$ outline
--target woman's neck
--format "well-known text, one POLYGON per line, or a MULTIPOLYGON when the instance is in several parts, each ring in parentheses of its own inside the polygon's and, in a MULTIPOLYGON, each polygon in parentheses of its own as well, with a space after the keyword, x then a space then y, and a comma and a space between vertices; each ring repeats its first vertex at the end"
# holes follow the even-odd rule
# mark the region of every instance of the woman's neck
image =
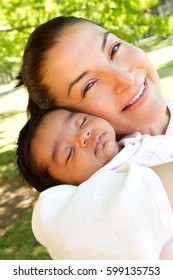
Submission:
POLYGON ((146 128, 142 130, 140 130, 141 134, 148 134, 152 136, 157 135, 164 135, 166 132, 167 128, 169 124, 170 118, 170 112, 168 108, 167 108, 166 112, 164 116, 161 121, 158 121, 160 122, 154 124, 149 127, 146 128))

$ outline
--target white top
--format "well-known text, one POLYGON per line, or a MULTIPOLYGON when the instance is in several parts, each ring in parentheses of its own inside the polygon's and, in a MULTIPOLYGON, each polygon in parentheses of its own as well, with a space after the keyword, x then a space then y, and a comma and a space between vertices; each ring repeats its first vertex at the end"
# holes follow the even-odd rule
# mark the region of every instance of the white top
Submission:
MULTIPOLYGON (((33 211, 32 226, 34 235, 41 244, 47 248, 50 255, 53 259, 158 259, 163 246, 170 240, 173 234, 173 219, 172 210, 162 184, 158 176, 151 170, 145 167, 141 167, 134 163, 123 164, 118 170, 103 169, 97 172, 88 180, 77 187, 70 185, 55 186, 41 193, 33 211)), ((173 124, 172 117, 168 129, 169 134, 173 135, 173 130, 170 128, 173 124)), ((172 101, 167 104, 173 113, 172 101)))
POLYGON ((126 162, 134 162, 142 166, 148 167, 164 163, 169 162, 173 160, 173 137, 166 135, 156 135, 158 136, 143 135, 138 132, 129 135, 125 137, 119 141, 119 145, 124 148, 107 164, 103 168, 112 170, 116 169, 126 162))

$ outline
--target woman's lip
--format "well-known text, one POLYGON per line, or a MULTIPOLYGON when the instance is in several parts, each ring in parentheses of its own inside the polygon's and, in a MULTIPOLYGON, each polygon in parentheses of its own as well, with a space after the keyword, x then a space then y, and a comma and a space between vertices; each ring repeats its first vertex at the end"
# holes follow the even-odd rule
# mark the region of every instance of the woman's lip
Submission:
POLYGON ((145 96, 147 84, 146 82, 146 78, 143 84, 136 95, 132 98, 128 104, 124 107, 122 111, 125 111, 133 109, 131 108, 134 107, 132 108, 137 107, 135 106, 138 102, 143 96, 144 94, 145 96))
POLYGON ((97 136, 94 142, 94 153, 95 153, 101 148, 103 144, 104 134, 101 134, 97 136))

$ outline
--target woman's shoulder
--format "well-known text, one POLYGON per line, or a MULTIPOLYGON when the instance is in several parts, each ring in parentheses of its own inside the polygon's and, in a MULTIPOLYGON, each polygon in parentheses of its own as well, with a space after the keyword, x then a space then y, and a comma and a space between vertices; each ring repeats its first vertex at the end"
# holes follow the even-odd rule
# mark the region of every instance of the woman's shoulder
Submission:
POLYGON ((171 113, 173 113, 173 98, 169 98, 168 100, 167 98, 167 105, 171 113))
POLYGON ((166 135, 173 136, 173 99, 169 98, 171 99, 167 99, 167 105, 170 112, 170 120, 169 124, 167 128, 166 135))

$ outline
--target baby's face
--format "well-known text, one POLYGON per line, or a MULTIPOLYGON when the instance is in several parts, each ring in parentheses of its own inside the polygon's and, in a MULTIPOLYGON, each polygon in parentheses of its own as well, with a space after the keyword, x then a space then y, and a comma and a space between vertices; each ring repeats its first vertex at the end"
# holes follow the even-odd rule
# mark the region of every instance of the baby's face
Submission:
POLYGON ((55 110, 47 114, 38 126, 36 133, 31 143, 31 150, 32 156, 38 168, 44 166, 52 177, 64 183, 73 184, 77 185, 89 178, 91 175, 107 163, 119 152, 119 147, 116 138, 114 129, 106 120, 83 113, 70 112, 66 110, 55 110))

